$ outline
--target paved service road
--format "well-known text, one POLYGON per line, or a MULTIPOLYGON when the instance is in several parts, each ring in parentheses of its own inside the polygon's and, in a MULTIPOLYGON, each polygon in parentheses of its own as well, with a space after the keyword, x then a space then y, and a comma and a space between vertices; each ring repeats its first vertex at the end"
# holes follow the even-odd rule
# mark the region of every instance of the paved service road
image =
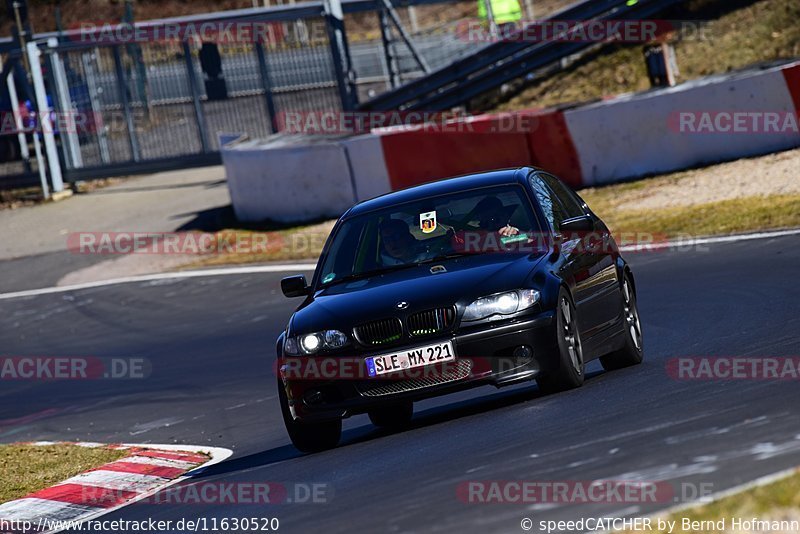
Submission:
POLYGON ((200 475, 203 482, 266 482, 327 484, 328 504, 235 505, 137 504, 113 513, 108 518, 279 517, 281 532, 520 531, 521 518, 552 519, 643 513, 672 504, 671 500, 652 504, 466 504, 457 498, 457 485, 469 480, 593 480, 603 478, 668 482, 679 497, 684 484, 706 484, 718 491, 800 463, 800 426, 795 413, 800 397, 797 381, 678 382, 665 374, 666 361, 675 356, 793 356, 800 355, 797 268, 800 263, 800 240, 796 236, 708 246, 707 250, 627 254, 636 273, 646 337, 646 359, 643 366, 605 374, 594 364, 583 389, 540 398, 534 385, 505 390, 482 389, 418 404, 412 428, 389 436, 374 429, 363 415, 347 421, 342 445, 335 450, 304 457, 291 447, 280 420, 273 375, 274 341, 295 303, 282 298, 277 287, 279 275, 242 275, 130 284, 0 301, 0 344, 3 354, 147 358, 153 370, 149 379, 121 381, 6 382, 0 390, 0 441, 45 439, 204 444, 233 448, 236 456, 200 475))

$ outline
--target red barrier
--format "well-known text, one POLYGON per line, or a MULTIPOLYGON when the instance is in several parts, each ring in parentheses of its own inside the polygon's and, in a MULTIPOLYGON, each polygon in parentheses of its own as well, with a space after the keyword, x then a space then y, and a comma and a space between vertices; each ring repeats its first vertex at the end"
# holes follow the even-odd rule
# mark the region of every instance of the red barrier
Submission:
POLYGON ((783 69, 783 74, 793 101, 796 113, 800 114, 800 62, 791 67, 783 69))
POLYGON ((390 180, 392 191, 444 178, 476 172, 529 165, 531 161, 526 133, 512 124, 516 117, 513 113, 480 116, 452 123, 447 127, 410 129, 406 127, 398 129, 389 129, 377 132, 380 136, 386 166, 390 180))
POLYGON ((552 110, 537 114, 537 127, 529 132, 527 136, 532 164, 554 174, 575 189, 583 187, 583 178, 577 151, 566 123, 563 111, 552 110))

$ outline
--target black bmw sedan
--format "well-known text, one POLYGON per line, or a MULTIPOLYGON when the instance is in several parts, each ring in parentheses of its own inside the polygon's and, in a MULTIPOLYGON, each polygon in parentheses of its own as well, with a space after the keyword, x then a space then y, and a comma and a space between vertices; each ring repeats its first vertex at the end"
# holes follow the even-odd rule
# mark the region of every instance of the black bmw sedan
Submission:
POLYGON ((340 439, 342 418, 365 412, 376 426, 400 427, 411 420, 414 401, 480 385, 502 386, 535 379, 541 391, 554 392, 582 386, 586 361, 599 358, 605 369, 616 369, 642 362, 642 336, 633 275, 606 226, 577 195, 555 177, 539 169, 523 168, 477 174, 439 181, 387 194, 355 205, 342 216, 331 231, 310 284, 303 275, 282 279, 282 292, 288 297, 304 297, 277 341, 278 390, 283 417, 292 443, 302 451, 316 451, 335 446, 340 439))

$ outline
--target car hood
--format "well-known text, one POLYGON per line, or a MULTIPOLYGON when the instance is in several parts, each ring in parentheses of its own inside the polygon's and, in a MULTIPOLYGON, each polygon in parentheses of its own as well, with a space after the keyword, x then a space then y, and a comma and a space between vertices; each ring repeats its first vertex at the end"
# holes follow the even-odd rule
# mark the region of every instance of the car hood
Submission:
POLYGON ((533 270, 542 259, 543 255, 510 256, 502 254, 487 254, 477 256, 457 258, 440 262, 420 265, 361 280, 332 285, 319 291, 293 315, 290 326, 293 335, 329 329, 337 329, 347 332, 354 326, 370 320, 406 314, 428 309, 456 304, 465 306, 478 297, 517 288, 530 287, 533 270), (447 271, 436 274, 431 273, 434 266, 443 266, 447 271), (396 306, 401 302, 408 302, 408 307, 401 310, 396 306))

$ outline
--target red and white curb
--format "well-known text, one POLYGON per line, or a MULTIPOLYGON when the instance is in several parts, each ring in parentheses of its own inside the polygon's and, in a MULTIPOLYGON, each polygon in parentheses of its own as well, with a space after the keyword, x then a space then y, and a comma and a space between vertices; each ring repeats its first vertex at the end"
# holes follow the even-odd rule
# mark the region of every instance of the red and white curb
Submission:
MULTIPOLYGON (((0 523, 11 524, 29 523, 37 533, 57 532, 62 529, 52 528, 53 522, 71 522, 65 527, 73 528, 77 522, 87 521, 152 496, 168 487, 190 478, 193 471, 221 462, 232 455, 232 451, 225 448, 177 445, 129 444, 110 445, 86 442, 71 444, 86 447, 105 447, 131 450, 129 456, 67 479, 53 486, 0 505, 0 523)), ((51 445, 62 442, 35 442, 34 445, 51 445)))

